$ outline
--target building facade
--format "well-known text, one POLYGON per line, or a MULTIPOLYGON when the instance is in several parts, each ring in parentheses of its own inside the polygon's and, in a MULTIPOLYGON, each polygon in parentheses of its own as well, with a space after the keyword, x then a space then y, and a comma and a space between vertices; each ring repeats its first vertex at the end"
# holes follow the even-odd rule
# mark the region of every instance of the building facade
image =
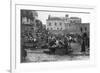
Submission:
POLYGON ((46 26, 47 30, 63 30, 68 29, 71 25, 71 24, 75 25, 73 24, 80 24, 81 22, 81 18, 77 17, 68 17, 68 15, 65 15, 65 17, 53 17, 49 15, 47 20, 47 24, 46 22, 47 26, 46 26))
POLYGON ((70 17, 67 15, 64 16, 66 17, 53 17, 49 15, 47 21, 46 29, 53 33, 57 34, 58 33, 81 33, 81 30, 84 32, 86 28, 87 32, 89 32, 89 28, 90 24, 88 23, 82 23, 82 22, 81 18, 77 17, 70 17))
POLYGON ((81 18, 77 17, 70 17, 69 20, 70 18, 70 23, 75 23, 73 24, 78 23, 82 23, 81 18))
POLYGON ((66 33, 75 33, 82 34, 80 33, 87 31, 85 32, 90 32, 90 23, 74 23, 76 24, 71 23, 70 24, 69 28, 67 28, 63 31, 66 33))
POLYGON ((46 26, 47 30, 65 30, 67 28, 64 26, 67 26, 69 22, 69 19, 67 15, 64 17, 51 17, 49 14, 46 24, 48 25, 46 26))

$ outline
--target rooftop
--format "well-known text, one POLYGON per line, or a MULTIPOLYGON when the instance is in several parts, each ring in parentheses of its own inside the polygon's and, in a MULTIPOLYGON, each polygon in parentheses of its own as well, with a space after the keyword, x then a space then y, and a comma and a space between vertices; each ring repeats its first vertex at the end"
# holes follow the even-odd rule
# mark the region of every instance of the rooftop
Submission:
POLYGON ((70 17, 70 19, 81 19, 78 17, 70 17))
POLYGON ((51 17, 46 20, 64 20, 62 18, 58 17, 51 17))

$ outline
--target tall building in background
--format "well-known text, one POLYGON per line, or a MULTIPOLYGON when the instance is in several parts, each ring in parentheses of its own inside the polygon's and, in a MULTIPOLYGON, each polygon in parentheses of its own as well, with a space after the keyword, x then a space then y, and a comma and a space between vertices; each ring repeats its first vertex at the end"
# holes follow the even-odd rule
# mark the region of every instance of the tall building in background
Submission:
POLYGON ((69 18, 70 20, 71 25, 72 23, 76 24, 74 23, 82 23, 81 18, 77 17, 71 17, 69 18))
POLYGON ((47 26, 46 26, 48 30, 63 30, 67 29, 73 24, 74 25, 75 24, 79 24, 83 21, 81 21, 81 18, 77 17, 70 17, 67 15, 64 16, 66 17, 53 17, 49 15, 47 21, 46 19, 47 23, 46 22, 47 26))
POLYGON ((65 30, 67 25, 69 24, 69 19, 68 15, 65 15, 65 17, 53 17, 49 15, 47 20, 46 21, 47 26, 46 24, 47 31, 48 30, 65 30))
POLYGON ((84 32, 85 29, 88 29, 87 31, 89 32, 89 23, 82 23, 82 19, 78 17, 70 17, 67 15, 64 16, 66 17, 53 17, 49 15, 47 20, 46 21, 46 29, 50 31, 52 33, 57 34, 62 33, 60 34, 67 33, 81 33, 81 28, 84 32))

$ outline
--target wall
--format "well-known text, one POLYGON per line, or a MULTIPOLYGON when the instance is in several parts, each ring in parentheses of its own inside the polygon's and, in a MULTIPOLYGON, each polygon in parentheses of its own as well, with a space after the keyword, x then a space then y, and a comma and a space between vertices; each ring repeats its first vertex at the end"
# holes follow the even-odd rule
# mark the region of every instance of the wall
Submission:
POLYGON ((50 21, 51 20, 47 21, 47 28, 49 28, 51 30, 52 27, 52 30, 57 30, 58 27, 60 31, 61 27, 63 31, 65 29, 65 25, 63 21, 59 20, 54 20, 50 21), (51 26, 49 26, 49 23, 51 23, 51 26), (56 25, 55 27, 55 23, 57 23, 56 25), (62 25, 59 24, 62 23, 62 25))
MULTIPOLYGON (((96 43, 95 47, 96 51, 95 55, 96 53, 96 66, 88 67, 77 67, 79 68, 71 67, 65 69, 51 70, 46 69, 48 70, 43 70, 40 72, 37 73, 47 73, 47 72, 50 73, 99 73, 100 71, 100 22, 99 24, 100 18, 100 0, 16 0, 19 1, 27 1, 29 2, 33 1, 35 5, 37 2, 37 4, 41 4, 45 3, 45 4, 49 3, 54 4, 59 3, 57 4, 62 4, 62 5, 67 3, 68 4, 74 4, 85 5, 83 4, 88 5, 92 5, 96 6, 96 10, 97 14, 96 14, 97 16, 96 17, 98 21, 95 24, 95 31, 96 29, 95 35, 96 35, 95 37, 96 43)), ((1 0, 0 3, 0 8, 1 10, 0 15, 1 19, 0 17, 1 22, 0 20, 1 24, 0 33, 4 34, 0 36, 0 45, 1 43, 0 48, 1 48, 0 55, 1 60, 0 61, 0 73, 6 73, 10 72, 10 29, 11 31, 10 26, 10 0, 1 0), (5 31, 4 29, 3 27, 5 27, 5 31), (6 22, 5 20, 6 17, 6 22), (2 33, 7 33, 5 34, 2 33)), ((26 3, 28 2, 24 2, 26 3)), ((50 64, 52 64, 51 62, 50 64)), ((36 73, 38 72, 34 72, 36 73)))

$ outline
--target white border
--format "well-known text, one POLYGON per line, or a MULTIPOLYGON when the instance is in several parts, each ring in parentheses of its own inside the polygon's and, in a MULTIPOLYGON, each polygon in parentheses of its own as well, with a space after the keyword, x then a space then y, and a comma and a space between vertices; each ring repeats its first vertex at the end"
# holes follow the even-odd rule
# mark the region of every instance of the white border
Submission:
MULTIPOLYGON (((32 63, 24 64, 20 64, 20 9, 33 9, 33 7, 37 10, 38 9, 43 9, 43 10, 45 9, 54 10, 52 9, 57 10, 64 10, 67 8, 62 8, 48 7, 41 7, 37 6, 39 7, 35 6, 35 8, 33 4, 33 6, 27 6, 20 5, 16 6, 16 5, 12 3, 12 23, 13 25, 11 26, 12 32, 11 30, 12 34, 12 40, 11 53, 12 53, 11 57, 12 55, 11 60, 11 64, 12 72, 17 72, 15 73, 20 72, 29 71, 27 72, 32 71, 36 71, 41 70, 41 71, 43 70, 58 69, 73 68, 86 67, 95 65, 94 58, 95 58, 94 55, 95 57, 94 52, 95 51, 94 48, 95 50, 94 44, 95 40, 94 42, 94 31, 95 17, 94 19, 95 15, 94 9, 89 9, 83 10, 85 9, 79 9, 77 10, 80 11, 91 12, 91 18, 90 16, 91 21, 90 26, 90 36, 91 40, 90 40, 91 42, 90 43, 91 47, 90 45, 91 50, 90 52, 91 56, 90 54, 90 60, 86 61, 65 61, 67 62, 63 61, 58 63, 59 62, 52 62, 46 63, 48 62, 42 63, 32 63), (15 15, 16 13, 16 17, 15 15), (16 53, 15 51, 16 49, 16 53), (15 57, 16 55, 16 59, 15 57)), ((70 7, 70 9, 68 8, 71 12, 72 10, 74 11, 78 9, 71 9, 70 7)))

